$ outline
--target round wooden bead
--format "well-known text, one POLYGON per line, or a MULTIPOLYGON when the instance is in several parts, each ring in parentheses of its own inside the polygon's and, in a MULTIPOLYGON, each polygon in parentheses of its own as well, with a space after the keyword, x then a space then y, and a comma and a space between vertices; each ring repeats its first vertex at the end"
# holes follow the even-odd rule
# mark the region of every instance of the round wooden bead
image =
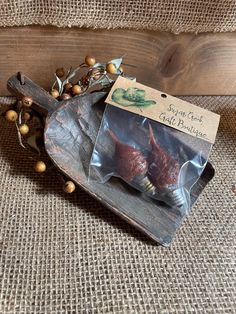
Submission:
POLYGON ((76 187, 75 188, 75 184, 71 181, 67 181, 64 185, 63 190, 65 191, 63 192, 70 193, 74 192, 76 187))
POLYGON ((24 112, 22 115, 23 120, 27 121, 30 120, 31 116, 29 112, 24 112))
POLYGON ((19 131, 22 135, 26 135, 29 131, 29 128, 27 124, 23 124, 19 126, 19 131))
POLYGON ((81 91, 82 91, 80 86, 78 85, 74 85, 72 88, 72 93, 75 95, 77 95, 81 93, 81 91))
POLYGON ((57 67, 56 72, 57 77, 61 78, 62 77, 65 75, 65 72, 63 67, 59 68, 58 69, 57 67))
POLYGON ((34 170, 38 173, 42 173, 46 171, 46 164, 42 161, 37 161, 34 166, 34 170))
POLYGON ((66 100, 71 99, 71 95, 67 93, 63 93, 61 96, 61 97, 62 100, 66 100))
POLYGON ((50 93, 52 96, 52 97, 56 98, 55 99, 59 97, 59 91, 56 89, 52 89, 50 93))
POLYGON ((65 84, 64 88, 65 92, 69 92, 71 89, 73 85, 69 82, 65 84))
POLYGON ((92 66, 96 63, 96 59, 94 57, 90 56, 86 56, 85 58, 85 62, 88 66, 92 66))
POLYGON ((9 110, 5 113, 5 117, 7 121, 11 122, 15 122, 17 120, 18 116, 17 112, 13 110, 9 110))
POLYGON ((28 107, 29 107, 33 104, 33 100, 32 97, 26 96, 22 98, 22 102, 23 106, 28 107))
POLYGON ((106 66, 106 71, 111 74, 115 74, 117 71, 116 66, 112 63, 108 63, 106 66))

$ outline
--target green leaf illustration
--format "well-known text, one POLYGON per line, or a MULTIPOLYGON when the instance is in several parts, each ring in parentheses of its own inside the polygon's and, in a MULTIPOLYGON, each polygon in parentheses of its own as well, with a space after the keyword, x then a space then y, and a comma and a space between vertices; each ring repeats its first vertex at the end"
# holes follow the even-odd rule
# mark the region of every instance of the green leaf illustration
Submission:
POLYGON ((131 87, 127 89, 124 95, 124 99, 125 98, 130 101, 144 101, 145 95, 145 91, 134 87, 131 87))
POLYGON ((132 106, 139 107, 147 107, 156 104, 156 101, 152 100, 145 100, 145 91, 137 88, 131 87, 126 90, 122 88, 119 88, 115 89, 112 95, 112 100, 118 104, 119 104, 126 107, 132 106))

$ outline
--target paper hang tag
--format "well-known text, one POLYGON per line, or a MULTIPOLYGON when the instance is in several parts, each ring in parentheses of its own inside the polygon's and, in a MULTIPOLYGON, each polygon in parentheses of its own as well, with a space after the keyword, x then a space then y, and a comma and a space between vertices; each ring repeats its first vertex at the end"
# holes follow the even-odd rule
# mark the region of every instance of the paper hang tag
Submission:
POLYGON ((191 135, 214 144, 220 118, 218 114, 212 112, 157 90, 119 76, 112 88, 106 99, 106 103, 128 111, 151 119, 191 135))

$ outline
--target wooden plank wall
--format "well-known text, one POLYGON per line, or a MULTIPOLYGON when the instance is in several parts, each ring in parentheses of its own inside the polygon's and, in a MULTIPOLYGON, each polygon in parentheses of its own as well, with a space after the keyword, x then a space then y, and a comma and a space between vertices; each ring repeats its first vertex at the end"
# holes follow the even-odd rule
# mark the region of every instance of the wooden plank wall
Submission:
POLYGON ((49 88, 54 78, 53 73, 57 67, 63 66, 67 68, 78 65, 87 53, 94 55, 98 61, 104 61, 124 55, 124 62, 136 66, 132 67, 125 66, 125 71, 128 75, 137 77, 140 82, 174 95, 236 95, 236 33, 207 34, 184 34, 176 35, 168 33, 149 31, 117 30, 96 30, 73 28, 62 29, 51 27, 30 26, 28 27, 0 28, 0 73, 1 77, 0 94, 7 94, 5 82, 9 76, 18 71, 22 71, 45 88, 49 88))

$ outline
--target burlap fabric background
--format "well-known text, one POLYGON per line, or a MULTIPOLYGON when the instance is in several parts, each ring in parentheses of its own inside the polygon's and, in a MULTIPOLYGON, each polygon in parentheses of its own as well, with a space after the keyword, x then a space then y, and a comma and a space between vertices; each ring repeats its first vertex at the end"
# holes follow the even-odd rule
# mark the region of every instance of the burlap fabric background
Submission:
POLYGON ((91 0, 89 1, 79 0, 0 0, 0 26, 39 24, 43 25, 48 24, 59 26, 80 26, 100 28, 110 28, 125 27, 139 29, 148 29, 170 31, 177 33, 183 32, 232 31, 236 30, 236 4, 235 0, 152 0, 91 0))
POLYGON ((236 181, 236 152, 235 148, 236 138, 236 97, 186 97, 187 100, 213 110, 222 115, 219 132, 211 157, 216 169, 216 176, 206 189, 192 210, 191 214, 177 234, 177 238, 169 249, 158 246, 80 190, 70 196, 61 193, 61 186, 54 172, 49 175, 42 176, 32 173, 32 162, 24 151, 18 147, 14 127, 1 118, 0 157, 0 170, 1 226, 0 230, 1 250, 1 264, 0 313, 7 313, 176 313, 236 313, 235 231, 236 205, 236 196, 232 191, 232 186, 236 181))

